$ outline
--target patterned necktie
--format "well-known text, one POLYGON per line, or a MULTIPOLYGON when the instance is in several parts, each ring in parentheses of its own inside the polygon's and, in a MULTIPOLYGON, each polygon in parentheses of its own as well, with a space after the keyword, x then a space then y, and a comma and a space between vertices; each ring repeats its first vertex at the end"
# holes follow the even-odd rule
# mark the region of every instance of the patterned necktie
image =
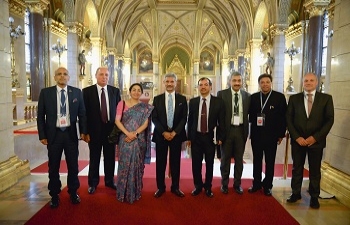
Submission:
POLYGON ((66 108, 65 95, 65 91, 63 88, 61 91, 61 99, 60 112, 61 116, 67 115, 66 114, 66 108))
POLYGON ((206 100, 207 99, 203 98, 203 102, 201 112, 201 128, 200 126, 201 133, 206 133, 208 129, 207 128, 207 109, 206 100))
POLYGON ((238 115, 239 110, 238 99, 238 93, 233 94, 235 95, 234 100, 234 111, 235 115, 238 115))
POLYGON ((103 87, 101 90, 101 118, 103 123, 107 123, 108 119, 107 110, 106 99, 104 89, 103 87))
POLYGON ((313 101, 312 96, 314 95, 310 94, 307 94, 308 98, 307 99, 308 105, 307 103, 308 107, 308 116, 310 116, 310 113, 312 109, 313 101))
POLYGON ((173 99, 171 94, 169 94, 168 97, 168 105, 167 120, 167 124, 169 128, 172 128, 173 126, 174 108, 173 110, 173 99))

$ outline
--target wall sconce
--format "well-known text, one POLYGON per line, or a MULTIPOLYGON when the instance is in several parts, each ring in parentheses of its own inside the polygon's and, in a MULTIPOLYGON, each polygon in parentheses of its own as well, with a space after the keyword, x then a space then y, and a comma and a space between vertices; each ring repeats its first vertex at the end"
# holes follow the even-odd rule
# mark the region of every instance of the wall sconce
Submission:
POLYGON ((68 50, 65 45, 63 45, 61 44, 59 39, 57 39, 57 44, 52 45, 52 48, 51 49, 55 51, 59 58, 59 66, 60 64, 60 59, 61 55, 63 52, 68 50))
POLYGON ((11 17, 9 17, 9 32, 11 40, 10 45, 11 64, 11 70, 12 84, 12 88, 16 88, 15 87, 19 88, 20 86, 20 84, 17 78, 18 76, 18 74, 15 70, 15 62, 14 45, 14 41, 20 36, 25 34, 25 32, 23 32, 22 28, 19 24, 16 28, 13 24, 14 23, 14 19, 11 17))

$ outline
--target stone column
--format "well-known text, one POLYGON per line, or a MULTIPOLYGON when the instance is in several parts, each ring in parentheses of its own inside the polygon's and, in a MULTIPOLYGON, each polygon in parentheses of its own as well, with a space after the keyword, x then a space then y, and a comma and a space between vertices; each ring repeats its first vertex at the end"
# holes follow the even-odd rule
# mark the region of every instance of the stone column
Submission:
POLYGON ((9 1, 5 0, 0 0, 0 12, 2 16, 0 16, 0 67, 0 89, 2 93, 0 96, 0 119, 1 123, 0 130, 0 181, 0 192, 4 191, 18 182, 18 180, 30 173, 29 164, 27 160, 22 161, 15 155, 14 146, 13 123, 13 105, 11 97, 11 87, 12 82, 11 75, 10 54, 9 50, 10 42, 10 37, 8 31, 9 5, 9 1))
POLYGON ((93 84, 96 83, 96 79, 95 75, 97 68, 101 66, 102 56, 102 49, 103 39, 99 37, 93 37, 91 38, 90 38, 92 46, 91 67, 92 78, 93 84))
POLYGON ((43 31, 43 10, 45 10, 50 2, 47 0, 39 0, 37 1, 31 1, 27 4, 30 11, 29 21, 30 25, 30 37, 31 43, 30 47, 31 57, 31 64, 30 69, 32 90, 32 101, 38 101, 39 96, 41 89, 45 87, 44 61, 44 49, 43 42, 44 44, 43 31))
MULTIPOLYGON (((159 79, 159 62, 157 61, 153 61, 153 82, 154 86, 153 91, 153 96, 154 96, 158 95, 159 91, 159 85, 161 85, 161 81, 159 79)), ((150 100, 153 101, 153 99, 150 100)))
POLYGON ((307 49, 308 47, 307 64, 307 72, 312 72, 316 74, 319 79, 321 75, 322 63, 322 53, 323 31, 323 15, 326 8, 329 4, 330 0, 310 0, 304 4, 304 6, 309 14, 309 23, 308 42, 307 49))
MULTIPOLYGON (((124 67, 122 75, 123 79, 123 85, 120 87, 122 91, 123 89, 123 93, 127 94, 127 91, 131 84, 132 74, 131 76, 131 58, 124 58, 124 67)), ((136 75, 132 75, 134 76, 136 77, 136 75)), ((134 64, 136 64, 135 62, 134 64)), ((136 80, 136 78, 134 79, 136 80)))
POLYGON ((199 60, 195 60, 193 66, 193 78, 192 83, 194 84, 193 87, 193 95, 194 97, 198 96, 198 93, 197 82, 199 78, 199 60))
MULTIPOLYGON (((274 59, 274 64, 272 69, 273 83, 273 88, 274 90, 279 92, 284 93, 285 88, 284 87, 284 79, 285 73, 284 69, 285 57, 284 49, 285 51, 285 37, 284 30, 287 26, 284 27, 275 27, 272 32, 273 40, 273 55, 271 55, 274 59)), ((287 76, 289 78, 288 73, 287 76)))
POLYGON ((228 88, 229 84, 230 68, 229 60, 227 59, 222 59, 221 62, 222 71, 221 82, 221 87, 217 90, 220 90, 228 88))
POLYGON ((333 25, 334 35, 329 43, 331 46, 331 56, 334 63, 326 66, 331 68, 329 75, 331 76, 329 86, 329 92, 333 97, 335 115, 334 120, 334 124, 330 132, 327 137, 327 145, 324 154, 324 160, 321 169, 322 175, 321 184, 321 188, 325 191, 335 195, 338 200, 350 208, 350 168, 349 164, 350 160, 350 132, 347 131, 350 124, 350 71, 349 67, 350 55, 350 35, 348 35, 350 30, 350 18, 346 10, 350 5, 350 0, 344 1, 336 1, 334 8, 334 20, 333 25))
POLYGON ((67 34, 67 68, 70 74, 70 77, 69 84, 75 87, 82 88, 82 82, 80 82, 84 77, 80 77, 80 66, 78 58, 81 51, 80 46, 81 37, 82 35, 83 25, 77 22, 66 22, 65 25, 69 27, 67 34))
POLYGON ((252 93, 257 92, 259 89, 258 82, 258 78, 260 75, 260 61, 261 61, 260 57, 261 53, 260 52, 261 40, 259 39, 253 39, 250 41, 251 49, 251 70, 249 86, 249 92, 252 93))

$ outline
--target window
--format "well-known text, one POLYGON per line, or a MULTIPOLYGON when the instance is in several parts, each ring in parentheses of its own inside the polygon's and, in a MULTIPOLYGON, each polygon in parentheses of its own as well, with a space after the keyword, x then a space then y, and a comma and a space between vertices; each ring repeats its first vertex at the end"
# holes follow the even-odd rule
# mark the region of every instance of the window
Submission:
POLYGON ((329 21, 328 12, 326 11, 323 18, 324 22, 323 31, 323 36, 322 53, 322 67, 321 76, 325 76, 326 75, 327 57, 327 47, 328 41, 329 25, 329 21))
POLYGON ((31 59, 30 54, 30 32, 29 15, 29 10, 26 10, 26 12, 24 16, 24 22, 25 40, 25 54, 26 72, 29 73, 30 73, 30 63, 31 59))

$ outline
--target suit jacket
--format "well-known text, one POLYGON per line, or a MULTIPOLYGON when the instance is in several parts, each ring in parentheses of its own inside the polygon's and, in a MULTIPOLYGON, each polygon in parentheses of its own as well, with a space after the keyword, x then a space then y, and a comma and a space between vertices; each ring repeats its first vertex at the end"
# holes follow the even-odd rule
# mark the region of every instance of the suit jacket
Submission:
MULTIPOLYGON (((160 141, 164 141, 163 132, 168 131, 167 120, 166 110, 165 97, 165 93, 159 95, 154 97, 153 104, 154 108, 152 112, 152 121, 155 125, 153 134, 152 141, 156 143, 160 141)), ((173 140, 175 141, 179 141, 183 142, 187 140, 185 129, 185 126, 187 121, 187 117, 188 107, 186 97, 180 94, 175 93, 175 107, 174 112, 173 129, 177 134, 173 140)))
MULTIPOLYGON (((83 96, 86 109, 87 121, 88 121, 87 126, 87 132, 90 136, 91 141, 99 140, 101 132, 102 124, 100 105, 99 96, 98 91, 96 83, 95 85, 90 86, 83 89, 83 96)), ((107 85, 108 96, 109 102, 109 120, 107 124, 105 133, 109 134, 113 128, 115 121, 116 113, 116 109, 117 105, 120 100, 120 93, 119 89, 109 85, 107 85)))
MULTIPOLYGON (((217 127, 216 136, 216 141, 220 140, 223 141, 223 137, 222 137, 225 133, 224 118, 225 120, 225 107, 222 99, 211 95, 210 103, 209 108, 208 127, 208 131, 212 139, 214 138, 214 128, 217 127)), ((196 136, 197 129, 198 123, 198 119, 200 115, 199 108, 201 97, 197 97, 191 99, 189 103, 189 109, 187 129, 188 139, 189 140, 193 141, 196 136)))
POLYGON ((254 93, 251 97, 249 112, 249 120, 251 123, 251 135, 250 135, 252 142, 257 141, 269 139, 270 140, 277 143, 278 138, 282 138, 285 137, 286 127, 286 113, 287 105, 285 96, 281 93, 272 90, 271 94, 262 112, 265 116, 265 126, 257 126, 257 119, 258 113, 261 113, 261 108, 260 92, 254 93))
MULTIPOLYGON (((231 86, 230 88, 223 90, 219 91, 218 93, 218 97, 222 98, 224 102, 225 108, 225 130, 227 131, 230 129, 232 116, 233 115, 232 108, 232 97, 231 86)), ((250 94, 244 90, 240 90, 242 96, 243 112, 243 117, 244 137, 244 142, 247 139, 249 130, 248 114, 250 103, 250 94)), ((223 138, 225 139, 225 135, 223 138)))
MULTIPOLYGON (((49 144, 53 143, 55 139, 56 130, 57 114, 58 116, 57 107, 57 90, 56 86, 52 86, 41 90, 39 98, 38 107, 37 124, 39 136, 39 140, 47 139, 49 144)), ((80 133, 85 134, 87 133, 86 112, 83 99, 81 90, 77 88, 71 86, 67 86, 67 92, 69 108, 70 120, 70 135, 73 140, 78 140, 78 136, 76 124, 78 117, 79 119, 79 125, 80 133)))
POLYGON ((309 136, 313 136, 317 142, 309 148, 324 148, 326 145, 326 138, 334 122, 334 108, 333 103, 332 96, 324 93, 316 92, 315 95, 313 105, 308 119, 305 108, 304 101, 304 91, 295 95, 290 96, 290 97, 287 109, 287 124, 288 128, 292 141, 294 141, 299 137, 308 138, 309 136))

